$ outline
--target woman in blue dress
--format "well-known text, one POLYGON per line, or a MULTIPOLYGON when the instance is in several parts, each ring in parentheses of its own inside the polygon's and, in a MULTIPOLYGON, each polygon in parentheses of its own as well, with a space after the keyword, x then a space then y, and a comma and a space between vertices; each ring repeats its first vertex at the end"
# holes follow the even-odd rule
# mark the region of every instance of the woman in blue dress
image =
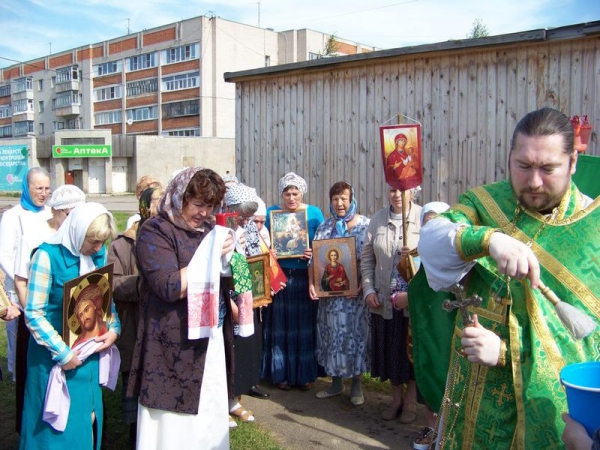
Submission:
MULTIPOLYGON (((313 272, 309 270, 309 293, 311 298, 319 301, 317 324, 317 346, 316 351, 318 363, 324 367, 328 376, 332 377, 332 384, 329 389, 320 391, 316 394, 316 398, 327 398, 341 394, 344 390, 343 378, 352 378, 350 399, 352 404, 356 406, 364 404, 364 398, 361 385, 362 372, 370 370, 369 339, 369 309, 360 297, 328 297, 319 299, 316 294, 313 272)), ((345 182, 336 182, 329 191, 331 217, 318 227, 314 240, 348 237, 355 236, 357 267, 360 267, 360 256, 369 221, 367 217, 356 213, 357 205, 351 185, 345 182)))
POLYGON ((102 394, 99 382, 99 363, 98 352, 109 348, 116 340, 120 331, 119 320, 113 305, 105 333, 94 339, 102 343, 95 353, 82 362, 79 358, 79 351, 72 351, 61 335, 63 328, 63 287, 66 282, 105 265, 106 255, 104 244, 107 239, 116 236, 116 226, 111 214, 100 203, 85 203, 75 208, 69 215, 57 233, 39 247, 32 260, 25 313, 26 323, 31 333, 28 350, 25 398, 20 441, 20 449, 99 449, 101 445, 103 414, 102 394), (71 401, 64 431, 58 431, 42 419, 50 371, 57 363, 62 367, 71 401))
MULTIPOLYGON (((307 263, 312 255, 311 247, 305 249, 302 257, 281 259, 279 262, 288 280, 286 287, 276 294, 272 303, 266 309, 263 327, 264 342, 261 377, 270 381, 283 390, 290 390, 295 384, 302 390, 309 390, 319 374, 315 353, 316 341, 316 324, 317 304, 308 298, 308 282, 307 263)), ((281 202, 268 208, 266 228, 270 229, 270 210, 285 210, 294 212, 306 210, 308 230, 292 230, 296 235, 308 231, 309 243, 313 239, 316 229, 325 220, 319 207, 303 203, 303 196, 307 191, 306 181, 291 171, 279 180, 279 191, 281 202)), ((297 239, 292 239, 286 244, 289 249, 292 241, 297 245, 297 239)))

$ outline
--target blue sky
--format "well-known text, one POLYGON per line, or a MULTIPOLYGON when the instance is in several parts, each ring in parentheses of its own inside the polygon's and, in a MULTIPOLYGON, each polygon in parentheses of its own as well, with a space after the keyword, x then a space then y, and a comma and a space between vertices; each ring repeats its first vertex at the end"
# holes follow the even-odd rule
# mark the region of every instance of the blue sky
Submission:
POLYGON ((492 35, 568 25, 600 20, 600 1, 595 0, 382 0, 359 1, 355 0, 223 0, 217 3, 192 0, 0 0, 0 26, 3 36, 0 43, 0 68, 9 66, 18 61, 28 61, 45 55, 113 38, 127 34, 128 30, 135 32, 193 17, 212 14, 225 19, 258 26, 260 9, 260 26, 272 28, 278 31, 307 28, 337 35, 342 38, 381 48, 391 48, 465 38, 476 19, 481 19, 492 35))

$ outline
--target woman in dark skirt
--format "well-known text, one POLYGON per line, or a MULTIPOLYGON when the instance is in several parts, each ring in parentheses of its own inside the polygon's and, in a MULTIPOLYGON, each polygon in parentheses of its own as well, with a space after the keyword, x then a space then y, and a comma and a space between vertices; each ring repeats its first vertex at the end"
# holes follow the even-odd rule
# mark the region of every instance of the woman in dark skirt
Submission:
POLYGON ((399 277, 396 269, 401 253, 417 247, 419 235, 421 207, 411 201, 407 215, 404 219, 407 226, 407 247, 403 247, 402 204, 402 195, 411 196, 410 191, 401 191, 390 187, 388 195, 391 206, 375 213, 369 225, 361 256, 361 267, 363 294, 366 304, 371 310, 371 375, 385 381, 389 379, 392 385, 392 404, 381 412, 383 420, 391 420, 400 415, 400 423, 412 423, 416 418, 416 388, 413 368, 408 356, 408 327, 406 282, 399 277), (404 384, 408 387, 404 395, 404 384))
MULTIPOLYGON (((271 305, 266 308, 263 333, 264 337, 263 345, 262 378, 269 380, 283 390, 289 390, 295 385, 304 390, 308 390, 319 375, 316 357, 316 322, 318 303, 311 300, 308 294, 308 283, 307 262, 313 254, 309 246, 301 258, 291 258, 279 259, 280 264, 288 280, 286 287, 276 294, 271 305)), ((274 210, 301 211, 306 210, 308 230, 296 230, 290 225, 288 247, 296 239, 295 234, 307 231, 310 243, 318 227, 325 219, 319 207, 303 203, 303 196, 307 190, 306 180, 291 171, 279 180, 280 204, 267 208, 267 228, 271 229, 270 212, 274 210)), ((272 242, 274 249, 276 243, 272 242)))

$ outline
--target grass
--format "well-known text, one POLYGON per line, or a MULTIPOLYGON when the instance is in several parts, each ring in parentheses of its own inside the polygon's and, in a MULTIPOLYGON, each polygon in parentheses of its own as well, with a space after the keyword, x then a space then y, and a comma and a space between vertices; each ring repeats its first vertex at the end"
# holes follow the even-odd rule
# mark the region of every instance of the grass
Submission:
MULTIPOLYGON (((0 364, 3 374, 3 379, 0 383, 0 437, 0 450, 10 450, 18 448, 19 436, 14 429, 15 405, 15 391, 11 376, 7 369, 7 343, 5 327, 5 322, 0 320, 0 364)), ((103 441, 103 448, 111 450, 129 450, 128 437, 128 428, 121 420, 121 385, 120 380, 115 391, 103 390, 103 397, 105 405, 107 428, 103 441)), ((238 422, 238 427, 230 431, 230 446, 232 450, 284 450, 267 430, 262 429, 259 424, 238 422)), ((124 212, 113 212, 119 232, 123 232, 128 218, 131 214, 124 212)))

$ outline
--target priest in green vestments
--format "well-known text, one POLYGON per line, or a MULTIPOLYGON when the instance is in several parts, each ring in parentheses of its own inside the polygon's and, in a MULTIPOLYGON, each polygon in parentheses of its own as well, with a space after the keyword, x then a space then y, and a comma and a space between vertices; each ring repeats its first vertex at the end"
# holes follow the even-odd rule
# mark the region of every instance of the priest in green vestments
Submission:
MULTIPOLYGON (((430 221, 422 230, 418 249, 431 289, 459 292, 457 299, 449 308, 455 307, 456 319, 450 330, 436 330, 436 323, 431 323, 429 337, 418 330, 414 339, 422 341, 447 334, 449 366, 433 364, 430 371, 436 371, 436 378, 447 380, 443 394, 424 392, 424 396, 441 405, 437 447, 449 449, 548 449, 565 448, 560 438, 564 425, 560 415, 567 410, 565 392, 559 381, 560 370, 571 362, 600 361, 600 197, 593 200, 580 192, 571 179, 576 167, 577 153, 573 148, 573 130, 567 116, 553 109, 545 108, 528 113, 517 125, 512 138, 509 159, 510 179, 470 190, 447 212, 430 221), (554 305, 541 292, 544 284, 562 300, 590 319, 586 337, 576 339, 561 320, 554 305)), ((415 353, 415 370, 425 370, 418 360, 431 356, 415 353)), ((424 310, 418 321, 428 320, 424 310)), ((411 321, 416 319, 411 307, 411 321)))

